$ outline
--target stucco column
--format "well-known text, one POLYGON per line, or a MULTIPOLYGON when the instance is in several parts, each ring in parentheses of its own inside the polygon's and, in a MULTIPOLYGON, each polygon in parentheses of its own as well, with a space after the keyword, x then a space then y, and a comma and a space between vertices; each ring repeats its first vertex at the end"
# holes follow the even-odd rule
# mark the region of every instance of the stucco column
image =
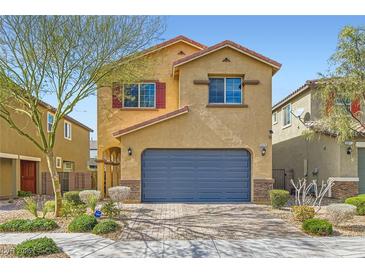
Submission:
MULTIPOLYGON (((106 174, 105 178, 106 182, 106 190, 112 186, 112 171, 110 163, 105 165, 106 174)), ((105 152, 105 156, 108 161, 111 161, 111 154, 109 150, 105 152)))
POLYGON ((98 148, 98 155, 97 160, 98 158, 97 167, 97 190, 99 190, 102 194, 103 197, 105 195, 104 190, 104 172, 105 166, 103 160, 103 156, 102 149, 100 148, 98 148))

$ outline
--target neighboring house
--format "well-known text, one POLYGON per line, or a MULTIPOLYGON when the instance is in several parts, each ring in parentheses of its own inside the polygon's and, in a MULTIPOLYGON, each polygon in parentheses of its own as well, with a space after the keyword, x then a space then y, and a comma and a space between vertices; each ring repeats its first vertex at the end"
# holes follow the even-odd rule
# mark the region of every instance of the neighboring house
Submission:
MULTIPOLYGON (((29 140, 25 137, 21 136, 2 119, 0 119, 0 198, 6 198, 16 196, 19 190, 28 191, 39 194, 52 194, 53 190, 46 160, 41 151, 29 140)), ((56 158, 56 164, 60 177, 62 189, 64 191, 82 188, 89 188, 90 182, 90 174, 88 171, 89 149, 89 133, 93 130, 68 116, 61 120, 57 130, 56 137, 57 138, 54 150, 56 158)), ((24 131, 35 138, 39 138, 36 130, 32 123, 28 122, 28 118, 19 113, 14 113, 13 117, 24 131)), ((55 109, 51 106, 43 102, 38 104, 43 114, 44 128, 51 128, 55 109)))
POLYGON ((97 169, 97 165, 96 161, 97 157, 97 141, 92 139, 90 141, 89 161, 88 164, 90 170, 92 171, 96 171, 97 169))
MULTIPOLYGON (((276 181, 274 187, 281 188, 292 189, 290 179, 298 180, 296 179, 306 177, 310 180, 315 179, 327 181, 329 178, 335 181, 335 185, 331 190, 329 194, 333 197, 342 198, 355 195, 358 193, 365 193, 365 140, 357 139, 359 140, 342 143, 338 143, 336 139, 336 133, 327 130, 321 126, 320 121, 322 114, 320 101, 316 93, 316 80, 307 81, 303 86, 302 86, 273 106, 272 110, 273 148, 273 176, 276 181), (309 129, 312 129, 317 133, 308 140, 306 133, 309 129)), ((348 102, 348 106, 354 114, 360 110, 357 103, 348 102)))
POLYGON ((114 185, 130 186, 132 190, 130 202, 262 202, 268 200, 268 190, 272 188, 272 169, 271 120, 272 76, 280 69, 281 64, 231 41, 225 41, 209 47, 182 36, 178 36, 145 51, 153 61, 154 66, 145 71, 145 79, 133 84, 114 83, 112 91, 112 86, 98 86, 98 189, 103 191, 114 185))

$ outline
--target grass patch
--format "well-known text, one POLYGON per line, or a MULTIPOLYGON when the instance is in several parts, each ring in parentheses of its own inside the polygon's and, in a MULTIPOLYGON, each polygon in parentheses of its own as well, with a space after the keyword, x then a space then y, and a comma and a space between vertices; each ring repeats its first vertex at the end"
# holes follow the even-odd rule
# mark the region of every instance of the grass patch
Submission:
POLYGON ((32 220, 18 219, 9 221, 2 224, 0 224, 0 231, 3 232, 25 232, 44 231, 50 231, 55 229, 59 227, 58 226, 57 223, 53 220, 47 219, 37 218, 32 220))
POLYGON ((115 221, 111 220, 107 220, 99 223, 93 228, 92 233, 97 234, 105 234, 116 231, 117 230, 119 226, 118 225, 115 221))
POLYGON ((52 254, 61 252, 60 248, 58 248, 54 241, 50 238, 44 237, 45 238, 34 239, 25 241, 17 245, 15 249, 15 255, 18 257, 39 257, 37 256, 52 254))

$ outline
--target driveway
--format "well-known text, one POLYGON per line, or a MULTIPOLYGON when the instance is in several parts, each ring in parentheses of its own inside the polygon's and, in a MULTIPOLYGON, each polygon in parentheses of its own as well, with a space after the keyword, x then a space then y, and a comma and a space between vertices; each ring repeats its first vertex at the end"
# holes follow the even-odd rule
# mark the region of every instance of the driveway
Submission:
POLYGON ((266 206, 250 204, 141 204, 135 205, 124 205, 124 209, 129 217, 127 218, 124 229, 118 240, 154 241, 171 240, 236 240, 266 238, 288 238, 304 236, 302 232, 295 227, 274 216, 266 206))

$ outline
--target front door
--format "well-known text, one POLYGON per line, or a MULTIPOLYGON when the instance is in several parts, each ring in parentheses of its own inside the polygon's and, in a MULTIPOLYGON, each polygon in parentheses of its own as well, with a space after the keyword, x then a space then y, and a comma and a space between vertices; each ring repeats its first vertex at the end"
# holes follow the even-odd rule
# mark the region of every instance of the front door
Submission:
POLYGON ((21 190, 24 191, 28 191, 34 193, 36 193, 36 162, 32 161, 21 160, 21 190))
POLYGON ((358 168, 359 186, 359 193, 361 194, 365 194, 365 148, 358 148, 358 168))

